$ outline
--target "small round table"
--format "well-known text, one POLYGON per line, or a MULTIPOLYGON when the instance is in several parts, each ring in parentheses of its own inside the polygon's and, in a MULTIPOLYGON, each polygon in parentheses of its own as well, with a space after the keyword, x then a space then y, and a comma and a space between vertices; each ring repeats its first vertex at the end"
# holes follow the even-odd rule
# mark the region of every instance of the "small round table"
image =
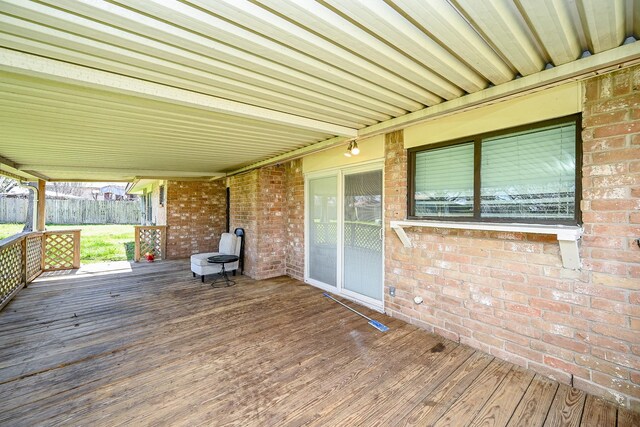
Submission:
POLYGON ((236 255, 216 255, 207 258, 207 262, 217 264, 221 264, 221 271, 217 274, 218 276, 211 284, 212 287, 227 287, 235 285, 235 281, 230 279, 225 268, 225 264, 235 262, 239 260, 239 257, 236 255), (224 286, 216 286, 217 282, 222 280, 224 278, 224 286))

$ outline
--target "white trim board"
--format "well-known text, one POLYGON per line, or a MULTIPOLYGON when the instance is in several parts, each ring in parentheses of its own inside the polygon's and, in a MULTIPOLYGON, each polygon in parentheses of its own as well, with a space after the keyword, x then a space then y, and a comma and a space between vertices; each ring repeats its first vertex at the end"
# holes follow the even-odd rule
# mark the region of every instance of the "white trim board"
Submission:
POLYGON ((405 247, 412 247, 412 242, 403 228, 420 227, 492 231, 516 232, 523 233, 556 235, 559 242, 563 267, 576 270, 581 268, 581 263, 579 254, 578 241, 581 237, 583 233, 583 228, 576 226, 548 225, 513 223, 504 223, 441 221, 406 220, 402 221, 391 221, 390 226, 394 230, 405 247))

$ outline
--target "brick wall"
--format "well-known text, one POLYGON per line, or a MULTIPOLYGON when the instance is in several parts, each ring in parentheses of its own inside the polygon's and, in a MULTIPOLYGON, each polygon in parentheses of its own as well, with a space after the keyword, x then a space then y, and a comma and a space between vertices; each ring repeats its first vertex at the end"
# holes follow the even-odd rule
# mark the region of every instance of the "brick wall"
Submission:
POLYGON ((258 245, 257 254, 257 260, 253 277, 257 280, 280 276, 285 274, 285 220, 284 215, 286 210, 285 197, 285 172, 283 166, 270 166, 258 170, 258 199, 257 238, 258 245))
POLYGON ((223 180, 215 181, 168 181, 166 188, 167 242, 167 257, 171 259, 185 258, 195 253, 217 251, 220 235, 225 231, 226 221, 226 211, 225 184, 223 180))
POLYGON ((285 166, 277 165, 263 168, 229 178, 228 184, 231 192, 231 207, 230 211, 232 228, 240 227, 244 228, 246 233, 245 250, 245 274, 257 280, 285 275, 288 246, 287 227, 289 208, 290 204, 287 197, 290 191, 287 184, 292 181, 295 174, 287 170, 285 166))
POLYGON ((285 170, 284 174, 285 178, 285 201, 286 205, 285 216, 285 243, 286 247, 285 262, 285 274, 299 280, 304 280, 304 177, 302 171, 302 159, 289 162, 284 165, 285 170))
POLYGON ((640 236, 640 108, 640 66, 591 79, 587 83, 583 118, 584 168, 582 207, 585 235, 581 243, 582 270, 574 271, 562 268, 558 244, 554 236, 513 233, 416 228, 407 230, 414 246, 405 249, 387 222, 393 219, 404 219, 406 212, 406 156, 400 131, 386 136, 385 183, 386 246, 385 307, 390 314, 449 338, 630 407, 640 410, 640 249, 633 241, 640 236), (415 305, 412 298, 418 295, 424 298, 424 304, 415 305), (388 286, 396 286, 396 298, 388 295, 388 286))
POLYGON ((254 170, 247 173, 234 176, 228 179, 227 185, 230 187, 230 221, 231 231, 239 227, 245 229, 244 256, 244 274, 255 278, 255 265, 257 258, 257 240, 258 232, 257 228, 258 206, 258 184, 259 170, 254 170))

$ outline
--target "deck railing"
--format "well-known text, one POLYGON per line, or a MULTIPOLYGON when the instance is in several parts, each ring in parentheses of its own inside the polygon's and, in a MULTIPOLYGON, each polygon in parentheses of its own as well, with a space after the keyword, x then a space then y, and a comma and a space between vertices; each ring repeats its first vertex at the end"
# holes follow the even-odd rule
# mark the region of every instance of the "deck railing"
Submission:
POLYGON ((80 230, 61 230, 59 231, 35 232, 20 233, 0 241, 0 310, 22 289, 26 286, 44 271, 80 268, 80 230))
POLYGON ((49 271, 75 269, 80 267, 80 230, 68 230, 48 231, 44 232, 43 239, 43 271, 49 271))
POLYGON ((137 262, 147 253, 152 253, 155 259, 166 259, 166 226, 134 226, 135 230, 135 240, 134 261, 137 262))

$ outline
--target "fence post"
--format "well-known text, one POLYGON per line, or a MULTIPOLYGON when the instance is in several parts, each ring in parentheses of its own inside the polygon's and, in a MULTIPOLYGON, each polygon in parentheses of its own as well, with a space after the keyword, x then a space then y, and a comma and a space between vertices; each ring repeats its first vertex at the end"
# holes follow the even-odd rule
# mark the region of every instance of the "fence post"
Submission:
POLYGON ((43 232, 42 236, 41 247, 41 266, 40 270, 45 272, 45 265, 46 246, 48 237, 48 233, 47 232, 43 232))
POLYGON ((22 257, 21 262, 21 270, 22 282, 24 285, 24 287, 27 287, 27 239, 28 238, 24 237, 21 242, 22 257))
POLYGON ((74 230, 73 233, 73 268, 76 269, 80 268, 80 236, 81 230, 74 230))
POLYGON ((139 262, 140 258, 140 233, 139 226, 135 225, 137 226, 134 226, 134 238, 135 242, 134 249, 134 262, 139 262))
POLYGON ((37 205, 37 225, 36 229, 41 232, 45 231, 46 213, 46 184, 44 180, 39 179, 38 182, 37 205))
POLYGON ((160 228, 159 230, 161 233, 161 245, 162 259, 165 260, 167 259, 166 247, 167 227, 163 227, 165 228, 160 228))

